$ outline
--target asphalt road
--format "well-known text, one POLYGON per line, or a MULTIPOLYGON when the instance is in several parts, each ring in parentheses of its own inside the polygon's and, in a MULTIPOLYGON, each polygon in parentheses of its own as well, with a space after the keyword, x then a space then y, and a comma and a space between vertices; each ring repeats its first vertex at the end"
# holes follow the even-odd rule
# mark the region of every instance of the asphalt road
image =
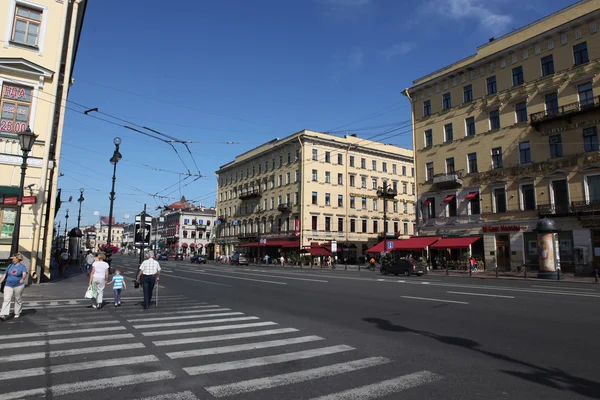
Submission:
MULTIPOLYGON (((539 280, 517 281, 439 277, 382 276, 375 272, 267 267, 243 267, 218 264, 192 265, 187 262, 163 261, 157 306, 143 312, 138 303, 142 291, 128 288, 122 308, 108 305, 101 310, 90 310, 81 298, 87 277, 81 276, 54 285, 58 301, 49 293, 36 300, 33 288, 25 308, 32 311, 18 320, 10 320, 0 325, 0 392, 0 400, 29 397, 115 399, 319 399, 569 399, 600 398, 600 381, 596 368, 600 355, 598 305, 600 301, 600 286, 539 280)), ((131 282, 137 263, 133 257, 116 258, 131 282)), ((110 290, 105 291, 106 300, 111 300, 110 290)))

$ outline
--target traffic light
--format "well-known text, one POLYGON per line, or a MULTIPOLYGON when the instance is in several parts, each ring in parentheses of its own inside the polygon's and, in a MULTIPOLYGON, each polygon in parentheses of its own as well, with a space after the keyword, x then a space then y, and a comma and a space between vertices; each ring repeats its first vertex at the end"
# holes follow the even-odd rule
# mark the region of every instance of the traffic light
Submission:
POLYGON ((149 246, 150 242, 151 226, 151 222, 146 222, 145 225, 142 225, 141 222, 135 222, 135 245, 141 245, 143 241, 145 246, 149 246))

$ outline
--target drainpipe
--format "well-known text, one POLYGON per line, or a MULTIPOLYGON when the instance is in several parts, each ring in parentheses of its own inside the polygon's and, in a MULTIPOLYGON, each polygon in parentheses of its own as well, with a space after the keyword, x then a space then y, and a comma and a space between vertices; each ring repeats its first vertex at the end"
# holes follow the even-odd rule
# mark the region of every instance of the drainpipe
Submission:
POLYGON ((303 175, 304 177, 303 168, 303 157, 304 151, 301 135, 298 135, 298 140, 300 148, 299 165, 299 175, 300 189, 299 220, 299 225, 300 230, 299 241, 299 254, 303 246, 304 241, 304 206, 303 208, 304 200, 304 190, 303 175))

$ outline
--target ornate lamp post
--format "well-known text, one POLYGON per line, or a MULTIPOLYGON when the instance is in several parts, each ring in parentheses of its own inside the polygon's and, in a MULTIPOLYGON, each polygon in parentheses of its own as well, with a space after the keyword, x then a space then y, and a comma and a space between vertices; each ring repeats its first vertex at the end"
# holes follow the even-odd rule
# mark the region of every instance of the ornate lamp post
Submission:
POLYGON ((107 246, 111 245, 112 233, 112 227, 113 211, 115 196, 115 191, 116 173, 117 163, 121 160, 122 156, 119 151, 119 147, 122 141, 120 137, 115 137, 113 141, 115 145, 115 149, 113 155, 110 160, 110 163, 113 164, 112 188, 110 194, 110 200, 109 219, 108 223, 107 246))
POLYGON ((18 197, 17 198, 17 206, 14 227, 11 245, 11 255, 19 251, 19 242, 21 219, 22 205, 23 191, 25 180, 27 165, 27 159, 30 152, 37 137, 31 130, 29 125, 26 130, 18 133, 22 155, 21 173, 18 197))
POLYGON ((80 188, 80 195, 77 201, 79 202, 79 206, 77 223, 77 227, 72 229, 69 233, 69 238, 76 238, 77 248, 77 252, 79 263, 81 263, 80 257, 82 256, 81 251, 81 238, 84 236, 80 228, 81 214, 82 202, 85 200, 83 196, 84 190, 83 188, 80 188))
POLYGON ((67 229, 69 214, 69 209, 66 209, 65 222, 64 233, 63 244, 63 248, 65 248, 67 239, 67 229))
POLYGON ((377 196, 383 200, 383 204, 384 230, 384 252, 388 252, 387 243, 387 199, 394 199, 397 195, 397 191, 390 186, 388 186, 387 182, 384 182, 383 187, 377 190, 377 196))
POLYGON ((80 188, 80 196, 78 200, 77 200, 79 203, 79 208, 78 215, 77 226, 78 230, 80 228, 81 214, 82 202, 85 200, 83 196, 84 190, 83 188, 80 188))

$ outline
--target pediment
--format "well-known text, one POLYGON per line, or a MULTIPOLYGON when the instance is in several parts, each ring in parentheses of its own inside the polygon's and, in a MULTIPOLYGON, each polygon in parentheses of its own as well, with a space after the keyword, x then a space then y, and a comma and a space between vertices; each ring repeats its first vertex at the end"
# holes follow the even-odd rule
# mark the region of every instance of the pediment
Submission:
POLYGON ((528 181, 535 180, 536 178, 535 176, 531 175, 524 175, 522 176, 521 176, 516 180, 521 181, 528 181))
POLYGON ((21 75, 30 78, 40 79, 43 78, 50 78, 53 76, 54 72, 30 61, 20 58, 0 58, 0 70, 9 72, 14 75, 21 75))
POLYGON ((592 171, 600 169, 600 165, 596 164, 592 165, 589 165, 585 167, 580 170, 582 172, 592 171))

